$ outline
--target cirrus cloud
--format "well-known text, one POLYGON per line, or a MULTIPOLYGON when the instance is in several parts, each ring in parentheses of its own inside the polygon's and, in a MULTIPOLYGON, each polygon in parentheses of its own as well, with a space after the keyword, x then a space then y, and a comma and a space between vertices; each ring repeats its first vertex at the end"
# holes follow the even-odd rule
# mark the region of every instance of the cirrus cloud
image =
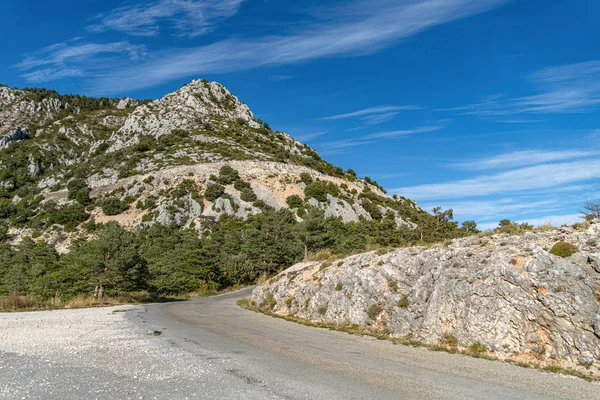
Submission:
POLYGON ((88 26, 89 31, 100 32, 112 30, 136 36, 155 36, 159 34, 161 24, 167 24, 176 31, 178 36, 195 37, 209 32, 218 21, 228 18, 237 13, 240 6, 245 0, 161 0, 151 3, 146 2, 117 8, 109 12, 97 15, 93 19, 99 22, 88 26))

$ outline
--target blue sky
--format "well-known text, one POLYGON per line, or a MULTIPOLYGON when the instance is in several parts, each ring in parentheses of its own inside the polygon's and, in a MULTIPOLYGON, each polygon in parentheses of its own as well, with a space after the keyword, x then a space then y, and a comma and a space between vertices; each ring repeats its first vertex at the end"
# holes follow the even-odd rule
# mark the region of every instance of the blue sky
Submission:
POLYGON ((428 210, 438 205, 454 209, 457 220, 474 219, 483 227, 493 227, 501 218, 538 223, 577 222, 577 209, 587 200, 600 200, 600 22, 600 2, 593 0, 359 0, 348 1, 232 0, 160 0, 148 1, 96 0, 80 1, 4 0, 0 5, 0 38, 1 49, 0 82, 17 87, 33 86, 52 88, 64 93, 157 98, 198 77, 221 82, 272 126, 310 144, 329 161, 377 180, 390 192, 413 198, 428 210))

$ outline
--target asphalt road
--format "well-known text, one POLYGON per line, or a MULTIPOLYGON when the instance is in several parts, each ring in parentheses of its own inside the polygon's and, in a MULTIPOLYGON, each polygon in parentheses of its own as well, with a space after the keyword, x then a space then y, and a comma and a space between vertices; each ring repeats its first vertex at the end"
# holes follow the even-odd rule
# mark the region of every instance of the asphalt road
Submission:
POLYGON ((206 391, 200 393, 202 398, 234 398, 335 399, 537 399, 558 398, 581 399, 600 399, 600 384, 587 382, 576 378, 527 369, 507 364, 398 345, 370 338, 308 327, 245 310, 235 304, 238 299, 249 296, 251 287, 238 292, 187 302, 151 305, 136 313, 129 313, 131 320, 147 329, 163 332, 159 338, 177 349, 211 361, 212 365, 222 364, 218 380, 206 386, 206 391))
POLYGON ((568 398, 573 399, 600 399, 600 384, 587 382, 576 378, 526 369, 507 364, 393 344, 389 342, 304 326, 243 309, 235 304, 238 299, 250 296, 249 288, 235 293, 186 302, 148 305, 19 313, 0 313, 0 399, 86 400, 91 399, 257 399, 524 399, 568 398))

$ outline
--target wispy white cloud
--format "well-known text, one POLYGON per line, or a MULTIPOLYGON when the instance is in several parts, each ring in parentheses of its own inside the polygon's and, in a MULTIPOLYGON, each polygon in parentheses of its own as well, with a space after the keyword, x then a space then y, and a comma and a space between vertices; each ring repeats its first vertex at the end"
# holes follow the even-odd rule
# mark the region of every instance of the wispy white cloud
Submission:
POLYGON ((294 79, 294 76, 290 75, 274 75, 268 78, 272 82, 282 82, 294 79))
POLYGON ((412 135, 432 132, 440 130, 444 128, 444 125, 438 125, 434 126, 425 126, 407 130, 401 130, 381 132, 374 133, 359 137, 335 141, 324 142, 319 145, 322 154, 327 155, 345 153, 356 147, 368 145, 376 143, 382 140, 386 140, 407 137, 412 135))
POLYGON ((560 226, 564 224, 570 225, 578 222, 582 222, 582 215, 578 213, 579 214, 555 215, 548 215, 544 217, 540 218, 533 218, 518 220, 515 222, 520 223, 526 223, 530 224, 534 226, 538 226, 546 224, 550 224, 554 226, 560 226))
POLYGON ((320 132, 309 133, 305 134, 293 135, 294 139, 304 142, 312 140, 322 136, 326 134, 327 132, 322 131, 320 132))
POLYGON ((57 80, 70 77, 80 77, 85 76, 85 72, 83 70, 76 68, 71 68, 67 66, 56 66, 48 68, 38 69, 31 72, 21 74, 21 78, 22 77, 29 82, 33 83, 48 82, 53 80, 57 80))
POLYGON ((250 39, 227 40, 196 48, 177 49, 151 54, 143 64, 122 68, 102 76, 91 84, 90 90, 96 93, 109 94, 157 85, 171 80, 211 73, 223 73, 269 65, 282 65, 308 61, 325 57, 366 55, 389 46, 400 40, 438 25, 486 11, 505 3, 510 0, 415 0, 404 2, 393 0, 356 0, 349 9, 337 9, 337 19, 330 19, 306 26, 291 34, 250 39))
POLYGON ((507 101, 503 94, 493 94, 495 95, 490 95, 475 103, 456 107, 440 109, 436 111, 442 111, 457 112, 461 115, 490 116, 498 116, 510 114, 506 108, 507 101))
MULTIPOLYGON (((537 218, 521 219, 514 221, 519 224, 526 223, 535 226, 539 226, 547 224, 550 224, 554 226, 561 226, 564 224, 571 225, 578 222, 582 222, 581 214, 562 214, 558 215, 548 215, 541 218, 537 218)), ((490 222, 483 222, 478 225, 479 229, 484 230, 491 230, 499 226, 499 221, 492 221, 490 222)))
POLYGON ((327 155, 346 153, 356 147, 360 146, 369 145, 375 142, 371 140, 355 139, 346 139, 344 140, 332 141, 320 143, 318 146, 320 150, 320 154, 327 155))
POLYGON ((399 130, 379 132, 373 133, 363 137, 362 139, 390 139, 402 137, 417 134, 424 133, 428 133, 436 131, 443 129, 446 126, 441 124, 437 125, 425 126, 413 129, 405 130, 399 130))
MULTIPOLYGON (((535 212, 550 212, 560 208, 560 199, 554 198, 539 200, 528 198, 504 198, 497 200, 493 199, 487 200, 472 200, 456 201, 452 202, 451 207, 456 215, 463 216, 471 219, 484 220, 491 219, 497 216, 507 215, 524 214, 535 212)), ((435 203, 424 203, 420 206, 425 209, 432 209, 441 204, 435 203)))
POLYGON ((126 41, 100 44, 92 43, 80 43, 78 39, 52 45, 30 54, 26 55, 20 63, 12 66, 24 72, 20 75, 30 82, 42 82, 76 76, 83 76, 89 73, 91 69, 101 68, 106 61, 107 57, 125 56, 132 60, 138 60, 144 56, 146 51, 144 46, 131 44, 126 41))
POLYGON ((353 118, 360 117, 367 117, 390 114, 390 113, 395 115, 395 112, 401 111, 420 110, 424 108, 412 105, 407 105, 405 106, 381 106, 368 108, 348 113, 334 115, 328 117, 320 118, 320 120, 337 120, 353 118))
POLYGON ((534 119, 496 119, 495 122, 505 123, 510 124, 528 124, 541 122, 544 120, 534 119))
POLYGON ((394 189, 389 192, 400 194, 421 201, 437 199, 465 198, 470 197, 502 194, 546 189, 600 178, 600 159, 589 159, 584 161, 575 161, 569 162, 537 165, 513 170, 492 175, 484 175, 474 178, 435 184, 427 184, 394 189))
POLYGON ((370 125, 375 125, 390 121, 391 120, 395 118, 398 114, 398 112, 390 112, 388 113, 378 114, 372 115, 368 115, 360 118, 365 124, 370 125))
POLYGON ((481 116, 501 116, 521 114, 566 113, 581 113, 595 111, 600 105, 600 59, 584 62, 546 68, 529 75, 529 79, 538 89, 538 93, 529 96, 509 97, 500 94, 489 96, 475 103, 458 107, 443 109, 439 111, 457 111, 461 114, 481 116))
POLYGON ((590 151, 574 150, 554 151, 532 150, 523 150, 475 160, 450 164, 450 166, 467 170, 479 170, 500 169, 513 168, 558 161, 596 157, 600 155, 600 151, 590 151))
POLYGON ((134 5, 129 5, 117 8, 109 12, 97 15, 93 18, 96 22, 88 27, 89 31, 98 32, 113 30, 136 36, 155 36, 159 34, 160 26, 166 23, 181 36, 195 37, 211 31, 217 22, 232 16, 237 13, 240 6, 245 0, 160 0, 152 2, 140 2, 134 5))

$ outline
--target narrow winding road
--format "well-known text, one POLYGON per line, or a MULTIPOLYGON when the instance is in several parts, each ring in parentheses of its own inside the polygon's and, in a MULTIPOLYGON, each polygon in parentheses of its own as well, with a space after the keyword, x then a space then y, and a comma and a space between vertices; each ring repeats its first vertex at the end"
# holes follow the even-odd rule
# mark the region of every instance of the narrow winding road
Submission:
POLYGON ((238 299, 250 296, 249 288, 235 293, 186 302, 87 309, 13 313, 0 313, 0 399, 56 400, 107 399, 153 399, 162 400, 205 399, 420 399, 600 399, 600 384, 586 382, 576 378, 526 369, 506 364, 397 345, 384 341, 304 326, 245 310, 235 304, 238 299))
POLYGON ((245 310, 235 304, 238 299, 249 296, 251 287, 238 292, 187 302, 144 306, 143 312, 129 313, 133 321, 151 330, 162 331, 161 340, 166 340, 174 347, 224 364, 221 389, 215 393, 213 388, 202 394, 203 398, 223 398, 234 397, 228 389, 235 390, 236 398, 333 399, 465 399, 545 399, 549 398, 600 399, 600 385, 571 377, 522 368, 507 364, 398 345, 370 338, 308 327, 245 310))

